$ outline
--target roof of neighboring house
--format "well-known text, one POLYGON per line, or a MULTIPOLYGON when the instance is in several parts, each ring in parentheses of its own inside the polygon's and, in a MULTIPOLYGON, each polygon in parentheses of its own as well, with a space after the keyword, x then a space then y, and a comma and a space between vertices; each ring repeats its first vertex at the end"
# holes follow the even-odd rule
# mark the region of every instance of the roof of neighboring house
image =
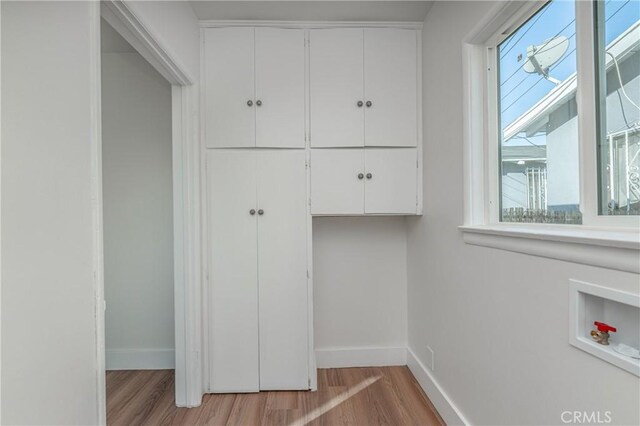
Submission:
POLYGON ((525 160, 529 161, 534 160, 544 161, 546 158, 546 146, 521 145, 519 146, 503 146, 501 149, 501 155, 502 161, 509 161, 514 162, 520 160, 525 160))
MULTIPOLYGON (((528 110, 517 118, 504 129, 503 140, 509 140, 520 132, 525 131, 534 123, 539 128, 539 122, 574 95, 577 88, 576 72, 568 77, 560 84, 553 89, 528 110)), ((626 56, 634 52, 633 48, 640 40, 640 21, 638 21, 610 43, 606 49, 609 52, 620 62, 624 60, 626 56)), ((608 68, 613 65, 613 60, 610 55, 606 55, 606 67, 608 68)))

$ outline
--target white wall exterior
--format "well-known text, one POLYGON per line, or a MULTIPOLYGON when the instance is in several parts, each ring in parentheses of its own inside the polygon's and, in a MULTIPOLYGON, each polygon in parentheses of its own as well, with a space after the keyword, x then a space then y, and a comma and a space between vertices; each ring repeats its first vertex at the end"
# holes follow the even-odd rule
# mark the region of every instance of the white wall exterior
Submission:
MULTIPOLYGON (((136 51, 114 53, 102 52, 102 124, 103 166, 104 252, 106 316, 106 369, 174 368, 173 250, 171 103, 171 89, 169 83, 136 51)), ((103 21, 103 31, 114 31, 103 21)))
POLYGON ((382 348, 405 347, 407 323, 406 304, 406 231, 404 217, 352 218, 313 218, 314 320, 315 349, 320 350, 352 348, 382 348))
POLYGON ((424 117, 424 217, 408 219, 408 266, 409 346, 423 364, 428 365, 427 344, 435 351, 435 379, 471 424, 562 424, 560 414, 565 410, 610 411, 614 424, 639 424, 640 418, 638 377, 575 348, 568 344, 568 279, 574 278, 638 293, 638 275, 465 244, 457 227, 463 223, 462 100, 462 40, 490 9, 492 2, 465 2, 436 2, 425 20, 423 36, 424 77, 423 81, 424 117))
POLYGON ((577 117, 573 117, 561 126, 548 134, 546 138, 547 160, 547 206, 580 205, 579 158, 578 129, 578 121, 577 117))
POLYGON ((97 37, 92 39, 91 26, 95 21, 90 10, 98 5, 88 2, 2 2, 2 266, 2 424, 96 424, 98 420, 96 335, 94 294, 96 289, 94 273, 95 231, 93 221, 92 178, 92 110, 99 100, 92 97, 91 62, 97 52, 97 37))

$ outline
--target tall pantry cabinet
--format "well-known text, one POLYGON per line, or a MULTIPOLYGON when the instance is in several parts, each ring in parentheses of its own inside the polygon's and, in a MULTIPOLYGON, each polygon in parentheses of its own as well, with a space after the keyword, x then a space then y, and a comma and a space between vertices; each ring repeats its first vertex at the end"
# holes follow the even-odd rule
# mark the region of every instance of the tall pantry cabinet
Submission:
POLYGON ((341 24, 321 26, 296 23, 287 28, 218 23, 202 22, 202 129, 206 179, 206 277, 205 329, 208 342, 205 355, 208 368, 208 391, 216 393, 314 389, 316 380, 313 347, 311 225, 312 215, 421 215, 420 58, 417 28, 388 28, 378 25, 348 28, 341 24))
POLYGON ((297 29, 230 27, 205 29, 203 33, 204 138, 206 149, 207 246, 208 270, 208 339, 209 391, 214 392, 255 392, 261 390, 309 389, 311 382, 309 355, 308 271, 307 266, 309 217, 305 131, 305 31, 297 29))
POLYGON ((207 151, 207 185, 209 244, 209 267, 210 387, 212 392, 249 392, 264 389, 308 389, 307 254, 307 223, 305 150, 239 150, 223 149, 207 151))

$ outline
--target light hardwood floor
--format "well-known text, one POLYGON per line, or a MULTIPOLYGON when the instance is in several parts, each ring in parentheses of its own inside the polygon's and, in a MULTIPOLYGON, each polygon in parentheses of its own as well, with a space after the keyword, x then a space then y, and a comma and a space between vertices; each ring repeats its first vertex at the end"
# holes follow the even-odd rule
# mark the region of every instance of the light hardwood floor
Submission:
POLYGON ((334 369, 318 369, 318 392, 263 392, 251 394, 209 394, 204 396, 202 405, 194 409, 176 408, 174 404, 174 375, 172 370, 114 371, 107 372, 107 423, 113 425, 284 425, 296 426, 349 425, 365 426, 382 425, 394 426, 407 425, 445 425, 408 369, 401 366, 334 369))

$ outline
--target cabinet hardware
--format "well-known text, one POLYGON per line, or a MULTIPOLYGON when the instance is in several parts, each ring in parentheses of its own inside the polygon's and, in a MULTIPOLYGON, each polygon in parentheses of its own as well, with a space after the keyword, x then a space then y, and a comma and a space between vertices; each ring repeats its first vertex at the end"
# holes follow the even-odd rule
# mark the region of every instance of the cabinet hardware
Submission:
POLYGON ((359 173, 357 176, 359 180, 362 180, 364 178, 364 174, 363 173, 359 173))
POLYGON ((262 105, 262 101, 261 100, 257 100, 256 103, 256 104, 258 107, 262 105))
POLYGON ((252 209, 249 211, 250 215, 255 215, 256 211, 255 209, 252 209))
POLYGON ((363 100, 362 102, 361 100, 357 102, 357 106, 360 107, 364 106, 363 105, 363 100))
POLYGON ((367 101, 366 104, 367 107, 371 107, 372 105, 372 101, 367 101))
POLYGON ((247 103, 247 104, 249 107, 253 106, 253 102, 252 100, 248 100, 247 103))
POLYGON ((372 174, 371 173, 367 173, 366 176, 367 179, 371 179, 372 178, 372 174))
POLYGON ((264 214, 264 210, 260 209, 259 208, 258 213, 259 215, 263 215, 264 214))

